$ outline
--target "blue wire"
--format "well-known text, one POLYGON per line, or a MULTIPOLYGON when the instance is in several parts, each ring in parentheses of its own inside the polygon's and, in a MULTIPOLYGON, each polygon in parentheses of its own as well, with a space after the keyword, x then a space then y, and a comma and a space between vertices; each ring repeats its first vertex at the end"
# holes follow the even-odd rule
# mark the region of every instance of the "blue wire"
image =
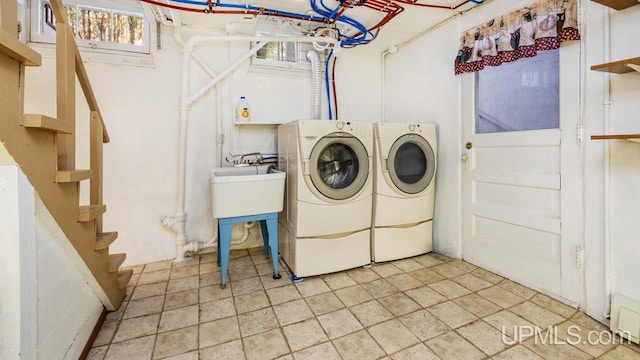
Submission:
POLYGON ((325 79, 327 95, 328 103, 328 110, 329 120, 332 120, 331 97, 330 89, 329 76, 329 65, 331 58, 333 54, 333 50, 331 50, 327 58, 325 65, 325 79))

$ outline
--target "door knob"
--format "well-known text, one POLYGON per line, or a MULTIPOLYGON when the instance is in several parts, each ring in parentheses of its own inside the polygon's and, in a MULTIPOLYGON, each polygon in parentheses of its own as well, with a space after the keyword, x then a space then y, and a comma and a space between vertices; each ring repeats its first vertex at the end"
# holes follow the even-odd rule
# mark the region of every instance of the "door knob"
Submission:
POLYGON ((473 145, 472 144, 471 142, 467 142, 465 146, 467 150, 468 149, 471 149, 473 145))
POLYGON ((468 156, 467 154, 463 154, 461 157, 462 162, 463 161, 467 161, 468 160, 468 156))

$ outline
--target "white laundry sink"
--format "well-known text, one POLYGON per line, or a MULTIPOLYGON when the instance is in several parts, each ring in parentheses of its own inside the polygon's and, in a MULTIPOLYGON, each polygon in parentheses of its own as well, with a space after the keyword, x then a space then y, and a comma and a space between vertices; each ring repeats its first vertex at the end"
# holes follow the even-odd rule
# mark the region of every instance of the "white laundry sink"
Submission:
POLYGON ((213 218, 224 218, 253 215, 267 213, 280 212, 283 208, 285 176, 284 172, 276 170, 267 173, 268 165, 254 166, 215 168, 211 170, 211 201, 213 218))

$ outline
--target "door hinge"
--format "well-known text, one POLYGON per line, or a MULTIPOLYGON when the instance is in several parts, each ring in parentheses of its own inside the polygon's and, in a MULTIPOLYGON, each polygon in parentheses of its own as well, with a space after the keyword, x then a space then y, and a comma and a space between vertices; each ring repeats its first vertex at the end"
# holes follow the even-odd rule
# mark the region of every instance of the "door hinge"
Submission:
POLYGON ((576 265, 577 269, 580 269, 582 265, 583 260, 583 256, 584 250, 581 244, 577 244, 576 247, 576 265))
POLYGON ((577 123, 576 126, 576 142, 578 146, 578 147, 582 147, 583 140, 583 136, 584 128, 582 124, 581 123, 577 123))

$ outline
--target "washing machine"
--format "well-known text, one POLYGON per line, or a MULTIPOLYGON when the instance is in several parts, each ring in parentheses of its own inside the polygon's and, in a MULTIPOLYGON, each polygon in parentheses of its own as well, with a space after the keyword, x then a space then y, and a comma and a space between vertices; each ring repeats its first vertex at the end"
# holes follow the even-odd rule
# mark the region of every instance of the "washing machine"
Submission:
POLYGON ((360 121, 300 120, 278 126, 278 168, 286 172, 284 209, 279 218, 279 248, 281 256, 297 278, 334 272, 370 264, 371 245, 370 241, 372 204, 373 132, 372 123, 360 121))
POLYGON ((375 152, 374 169, 374 185, 372 224, 372 261, 381 262, 409 257, 426 253, 432 250, 433 217, 435 202, 435 178, 437 167, 437 145, 436 128, 434 124, 414 123, 374 123, 375 152))

